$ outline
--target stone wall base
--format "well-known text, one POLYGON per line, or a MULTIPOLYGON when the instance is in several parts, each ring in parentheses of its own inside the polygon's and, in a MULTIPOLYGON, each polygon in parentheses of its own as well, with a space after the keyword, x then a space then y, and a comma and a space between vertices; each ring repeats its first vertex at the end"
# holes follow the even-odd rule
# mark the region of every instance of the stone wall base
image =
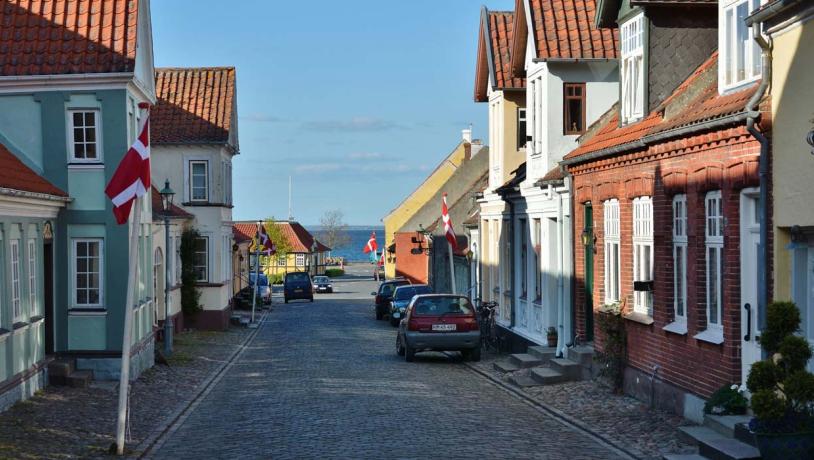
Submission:
POLYGON ((221 310, 205 310, 198 312, 196 316, 191 319, 187 319, 188 323, 193 327, 200 330, 224 331, 229 328, 229 323, 232 312, 232 306, 228 306, 221 310))
POLYGON ((4 382, 0 383, 0 413, 6 410, 17 402, 31 397, 38 391, 42 389, 46 386, 47 378, 47 370, 43 361, 31 368, 18 374, 4 382))
POLYGON ((648 405, 652 408, 658 409, 682 416, 696 423, 703 423, 703 408, 705 400, 660 378, 657 371, 654 375, 628 366, 625 370, 625 376, 624 389, 625 393, 648 405))
MULTIPOLYGON (((111 358, 103 357, 105 358, 76 358, 76 369, 93 371, 94 376, 94 380, 103 381, 119 381, 121 374, 121 357, 111 358)), ((147 369, 151 368, 155 363, 155 336, 151 334, 133 347, 130 360, 130 372, 129 376, 131 381, 136 379, 147 369)))

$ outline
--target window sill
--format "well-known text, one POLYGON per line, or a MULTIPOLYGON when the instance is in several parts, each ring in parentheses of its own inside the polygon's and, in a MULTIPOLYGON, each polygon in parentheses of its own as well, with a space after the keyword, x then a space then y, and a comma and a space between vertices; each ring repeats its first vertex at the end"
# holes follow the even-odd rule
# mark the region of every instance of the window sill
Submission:
POLYGON ((624 319, 635 322, 645 325, 651 325, 654 323, 654 319, 650 316, 646 314, 638 312, 633 312, 628 314, 623 315, 624 319))
POLYGON ((681 335, 687 335, 687 327, 686 323, 680 322, 674 322, 676 321, 670 323, 663 327, 663 330, 674 334, 681 335))
POLYGON ((30 318, 30 323, 33 324, 40 322, 44 320, 44 316, 37 315, 39 316, 34 316, 30 318))
POLYGON ((69 316, 95 316, 99 315, 103 316, 107 314, 107 310, 101 307, 93 308, 77 307, 75 308, 69 308, 68 311, 69 316))
POLYGON ((0 328, 0 342, 2 342, 6 340, 7 338, 11 336, 11 331, 8 331, 10 330, 0 328))
POLYGON ((101 170, 105 168, 104 162, 88 162, 86 163, 68 163, 67 167, 70 170, 74 169, 79 170, 101 170))
POLYGON ((697 340, 702 341, 718 345, 722 344, 724 341, 723 333, 722 330, 710 329, 706 329, 693 337, 697 340))

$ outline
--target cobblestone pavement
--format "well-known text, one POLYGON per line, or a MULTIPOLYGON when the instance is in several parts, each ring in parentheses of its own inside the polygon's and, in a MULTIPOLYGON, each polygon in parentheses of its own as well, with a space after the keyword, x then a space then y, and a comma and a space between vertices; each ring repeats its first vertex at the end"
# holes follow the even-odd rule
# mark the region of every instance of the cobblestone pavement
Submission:
MULTIPOLYGON (((107 455, 108 448, 115 440, 116 414, 118 398, 118 382, 94 382, 91 387, 86 389, 50 386, 31 399, 18 403, 0 415, 0 459, 35 459, 116 458, 107 455)), ((146 371, 131 387, 131 441, 127 443, 129 448, 142 441, 168 413, 182 401, 190 397, 195 388, 230 356, 246 338, 249 329, 232 328, 225 333, 203 332, 190 332, 176 336, 175 353, 169 366, 158 365, 146 371)))
POLYGON ((407 363, 394 352, 395 331, 387 322, 375 320, 369 295, 374 283, 357 282, 353 287, 359 300, 330 300, 331 296, 318 296, 316 302, 293 303, 276 307, 246 350, 194 410, 159 443, 155 458, 497 458, 604 459, 619 458, 619 454, 585 433, 565 425, 496 386, 452 358, 439 354, 419 355, 416 363, 407 363))

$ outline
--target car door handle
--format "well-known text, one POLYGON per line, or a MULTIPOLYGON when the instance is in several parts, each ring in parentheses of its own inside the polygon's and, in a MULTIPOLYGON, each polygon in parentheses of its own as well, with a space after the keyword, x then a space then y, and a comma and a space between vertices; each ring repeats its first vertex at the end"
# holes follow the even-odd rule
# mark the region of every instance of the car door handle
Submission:
POLYGON ((752 318, 751 307, 750 303, 747 303, 743 306, 747 313, 747 320, 746 325, 747 331, 742 340, 747 341, 747 342, 751 340, 751 320, 752 318))

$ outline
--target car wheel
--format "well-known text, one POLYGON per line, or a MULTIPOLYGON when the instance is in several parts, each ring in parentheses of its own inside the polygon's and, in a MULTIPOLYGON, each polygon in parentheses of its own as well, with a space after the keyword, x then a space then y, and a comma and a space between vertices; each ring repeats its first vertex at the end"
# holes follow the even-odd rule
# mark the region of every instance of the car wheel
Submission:
POLYGON ((477 362, 481 360, 481 349, 479 346, 469 350, 468 349, 468 353, 464 356, 469 360, 475 362, 477 362))
POLYGON ((383 318, 383 314, 377 307, 376 311, 375 316, 376 314, 376 320, 382 320, 383 318))
POLYGON ((398 327, 399 324, 399 320, 392 317, 392 313, 390 319, 390 325, 393 327, 398 327))
POLYGON ((401 341, 399 336, 397 334, 396 341, 396 352, 398 356, 403 356, 405 355, 405 351, 401 344, 401 341))
POLYGON ((415 353, 415 349, 414 349, 407 344, 406 343, 404 344, 405 360, 407 362, 412 362, 414 361, 415 353))
POLYGON ((314 297, 313 296, 309 298, 310 302, 314 302, 314 297))
POLYGON ((287 297, 286 299, 285 297, 284 301, 287 305, 289 303, 289 299, 287 297))

